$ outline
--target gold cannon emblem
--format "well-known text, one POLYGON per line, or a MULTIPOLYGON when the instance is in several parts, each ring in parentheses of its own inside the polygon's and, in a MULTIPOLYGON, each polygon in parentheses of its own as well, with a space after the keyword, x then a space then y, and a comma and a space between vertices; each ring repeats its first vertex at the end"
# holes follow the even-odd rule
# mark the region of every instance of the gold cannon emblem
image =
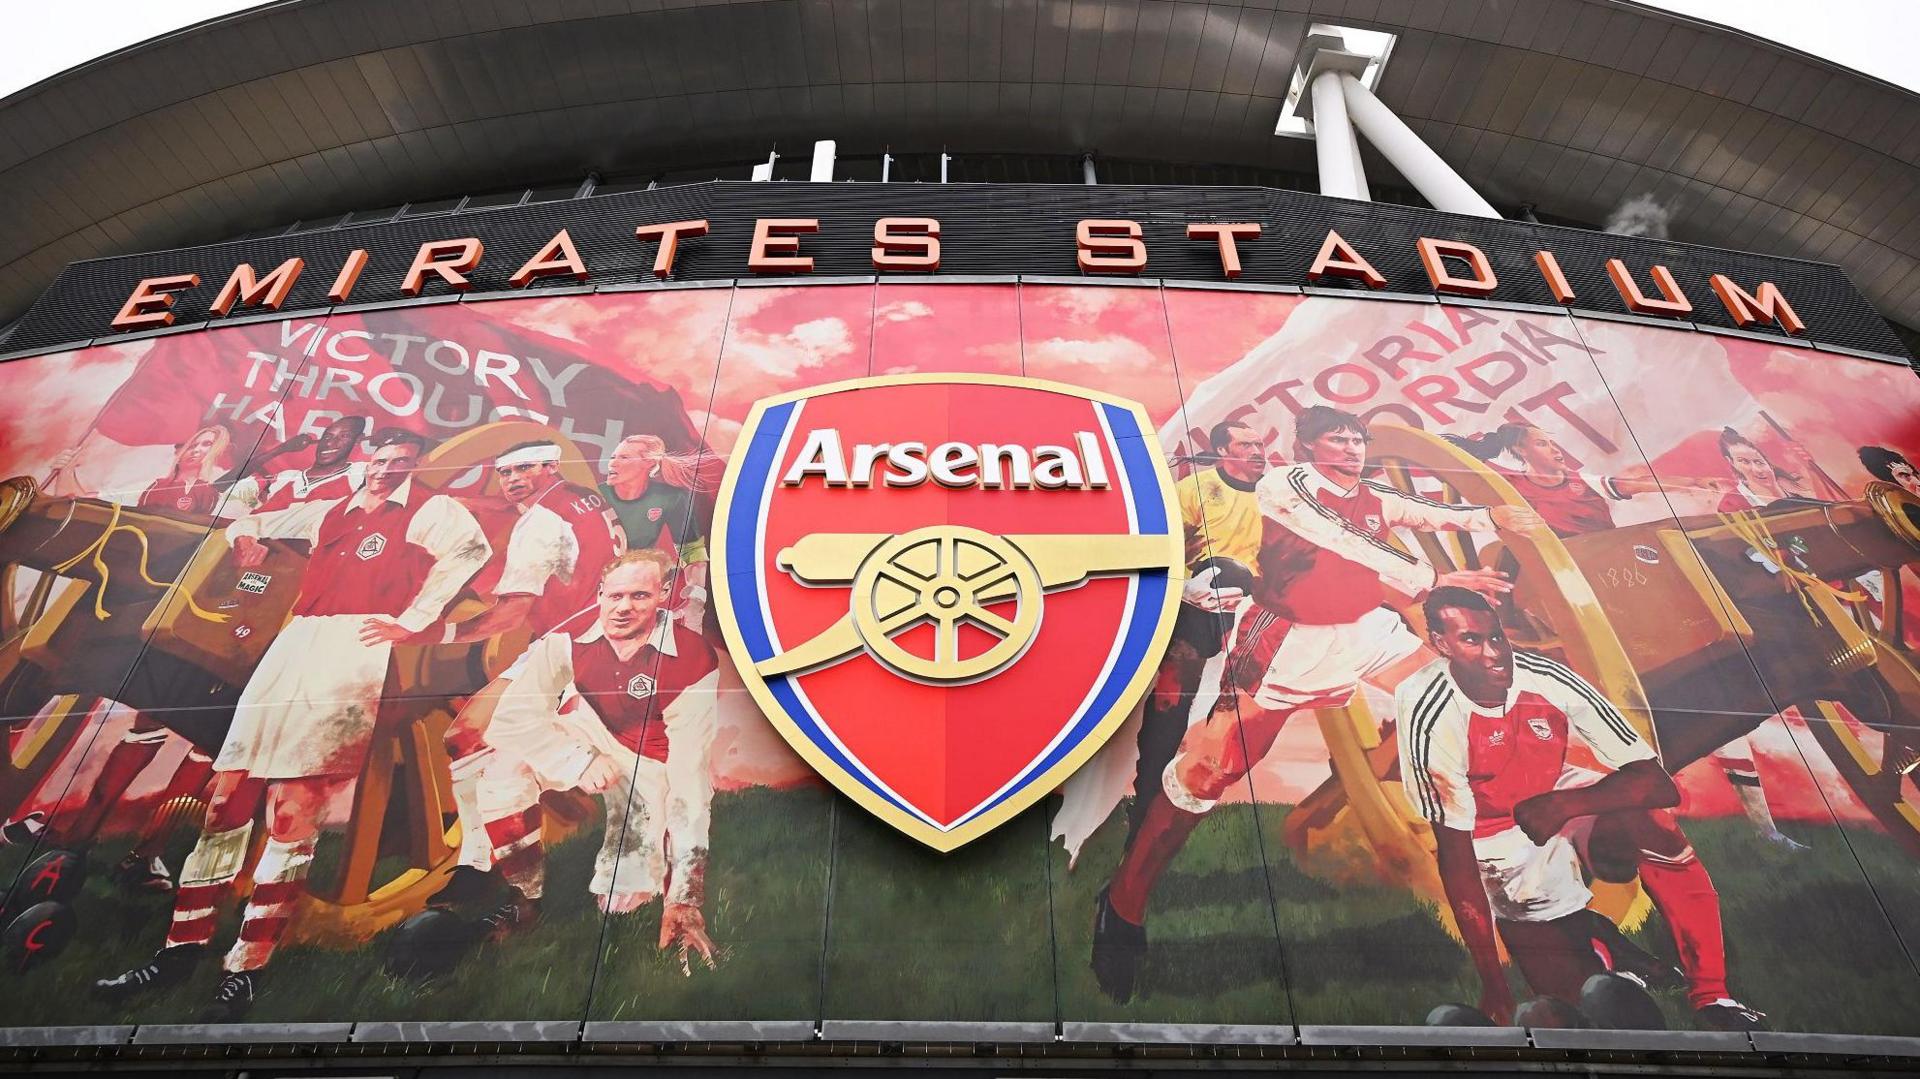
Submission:
POLYGON ((775 564, 805 585, 850 587, 848 613, 819 634, 757 665, 760 675, 770 678, 828 666, 864 651, 897 675, 924 682, 952 684, 986 677, 1018 660, 1039 632, 1045 593, 1077 586, 1092 576, 1166 567, 1167 540, 1165 536, 1100 534, 996 535, 964 526, 939 524, 901 534, 817 533, 779 551, 775 564), (900 644, 899 636, 928 622, 933 626, 933 654, 927 657, 900 644), (994 642, 971 655, 961 656, 962 627, 972 625, 994 642))

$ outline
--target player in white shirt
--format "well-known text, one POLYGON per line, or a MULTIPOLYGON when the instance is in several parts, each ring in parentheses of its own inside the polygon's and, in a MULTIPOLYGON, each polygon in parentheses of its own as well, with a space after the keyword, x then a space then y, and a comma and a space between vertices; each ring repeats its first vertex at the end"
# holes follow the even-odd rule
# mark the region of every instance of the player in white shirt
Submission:
POLYGON ((1628 880, 1636 873, 1673 933, 1697 1018, 1714 1029, 1756 1030, 1764 1017, 1729 997, 1719 903, 1711 879, 1667 808, 1679 804, 1679 791, 1639 733, 1602 694, 1570 669, 1544 656, 1512 650, 1491 603, 1468 589, 1440 588, 1424 601, 1429 643, 1441 655, 1394 691, 1401 776, 1408 797, 1434 830, 1438 863, 1447 901, 1482 984, 1481 1009, 1498 1022, 1509 1021, 1514 1003, 1498 958, 1495 930, 1534 991, 1577 1005, 1588 977, 1647 957, 1593 910, 1584 868, 1605 879, 1628 880))
POLYGON ((1537 514, 1523 507, 1449 505, 1366 478, 1370 436, 1362 418, 1324 406, 1311 406, 1296 421, 1294 466, 1266 471, 1255 492, 1264 527, 1251 606, 1235 628, 1223 696, 1208 718, 1189 727, 1158 785, 1135 794, 1147 803, 1110 885, 1097 896, 1091 965, 1104 992, 1120 1002, 1129 999, 1146 943, 1145 921, 1151 889, 1205 814, 1267 754, 1290 717, 1303 710, 1345 705, 1364 679, 1391 684, 1414 664, 1422 646, 1394 606, 1417 599, 1436 586, 1453 584, 1500 594, 1513 588, 1504 574, 1488 568, 1442 572, 1390 540, 1398 527, 1414 531, 1528 532, 1545 527, 1537 514))
POLYGON ((672 558, 651 547, 616 557, 599 576, 597 617, 583 625, 577 619, 535 641, 523 658, 495 710, 475 787, 475 798, 492 851, 493 869, 515 893, 482 922, 495 939, 533 922, 544 890, 544 845, 536 807, 541 792, 577 789, 602 796, 608 825, 589 886, 603 912, 629 914, 656 896, 664 897, 659 947, 680 944, 682 964, 694 953, 712 967, 715 953, 703 917, 718 669, 716 654, 700 635, 679 625, 665 604, 672 580, 672 558))

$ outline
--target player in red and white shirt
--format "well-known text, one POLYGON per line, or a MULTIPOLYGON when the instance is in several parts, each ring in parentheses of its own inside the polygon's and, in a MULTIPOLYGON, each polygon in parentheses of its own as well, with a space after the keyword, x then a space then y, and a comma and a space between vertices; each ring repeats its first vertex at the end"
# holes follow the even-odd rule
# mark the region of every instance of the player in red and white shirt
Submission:
POLYGON ((486 738, 497 751, 484 763, 476 790, 497 874, 513 889, 512 899, 482 921, 495 938, 532 923, 544 888, 544 851, 539 817, 527 811, 544 791, 579 789, 602 796, 608 822, 589 887, 603 912, 627 914, 656 896, 664 896, 659 948, 679 945, 683 965, 691 952, 712 966, 715 958, 702 913, 707 858, 718 656, 699 634, 680 626, 664 605, 672 583, 672 557, 652 548, 625 553, 607 565, 598 583, 598 617, 585 628, 563 628, 540 637, 527 651, 496 708, 486 738))
MULTIPOLYGON (((1558 536, 1566 537, 1615 527, 1612 504, 1662 491, 1650 468, 1635 465, 1610 476, 1590 474, 1573 468, 1563 447, 1543 430, 1529 423, 1508 423, 1486 435, 1449 439, 1485 462, 1510 483, 1558 536)), ((1669 484, 1720 490, 1728 485, 1723 480, 1668 476, 1669 484)))
MULTIPOLYGON (((599 569, 625 551, 625 535, 601 493, 568 483, 558 470, 562 449, 550 440, 518 444, 495 458, 494 469, 502 495, 518 513, 508 539, 493 606, 479 616, 444 628, 442 641, 449 644, 482 641, 524 626, 535 640, 595 604, 599 569)), ((484 871, 491 865, 491 848, 474 798, 481 757, 489 751, 484 734, 506 680, 507 675, 468 700, 446 735, 456 806, 464 829, 459 866, 484 871)), ((537 814, 538 806, 530 803, 524 810, 537 814)))
MULTIPOLYGON (((365 464, 348 460, 371 423, 366 417, 350 416, 332 420, 317 438, 305 434, 255 457, 262 460, 314 444, 313 464, 309 468, 284 470, 265 483, 256 475, 247 475, 231 485, 224 502, 217 502, 221 517, 281 509, 305 502, 345 498, 363 481, 365 464)), ((123 886, 144 891, 171 891, 174 885, 160 856, 169 837, 156 821, 143 832, 130 853, 116 866, 115 877, 123 886)), ((145 757, 128 772, 110 757, 102 778, 126 776, 123 789, 165 741, 166 729, 141 712, 123 743, 128 756, 144 751, 145 757)), ((201 795, 213 772, 213 758, 196 746, 191 748, 158 800, 161 805, 176 797, 201 795)), ((193 488, 195 506, 180 504, 176 508, 212 513, 215 507, 211 484, 193 488)), ((144 507, 157 488, 150 488, 141 498, 144 507)), ((224 453, 226 438, 223 431, 216 455, 224 453)))
POLYGON ((347 497, 364 482, 365 464, 351 460, 353 452, 368 433, 371 421, 365 416, 345 416, 334 419, 324 427, 317 439, 309 434, 300 434, 276 447, 257 454, 253 467, 261 471, 238 480, 229 491, 228 515, 284 509, 299 503, 347 497), (264 463, 312 444, 313 462, 305 468, 283 469, 263 479, 264 463))
POLYGON ((1434 829, 1438 864, 1447 901, 1482 983, 1481 1009, 1498 1023, 1510 1021, 1513 1003, 1495 944, 1495 930, 1534 991, 1577 1004, 1587 978, 1621 964, 1623 950, 1636 951, 1606 919, 1589 910, 1580 844, 1585 841, 1596 877, 1629 880, 1635 871, 1673 933, 1695 1014, 1708 1027, 1737 1030, 1762 1028, 1762 1016, 1729 996, 1719 902, 1710 877, 1667 808, 1679 804, 1679 791, 1639 733, 1602 694, 1570 669, 1546 657, 1512 650, 1491 602, 1474 590, 1438 587, 1424 601, 1429 643, 1441 656, 1395 689, 1401 775, 1408 798, 1434 829))
POLYGON ((494 469, 502 495, 518 514, 509 536, 494 605, 481 615, 445 629, 444 643, 464 643, 485 640, 513 628, 527 626, 535 639, 595 603, 597 580, 595 568, 604 566, 625 550, 625 536, 607 501, 597 492, 569 483, 559 472, 562 449, 553 442, 537 441, 518 444, 495 458, 494 469))
POLYGON ((419 436, 396 430, 380 440, 368 464, 365 485, 347 498, 306 503, 240 518, 223 531, 241 567, 257 565, 266 557, 260 539, 305 539, 312 548, 290 616, 264 654, 241 695, 215 767, 214 787, 200 839, 183 866, 167 943, 149 962, 96 984, 97 993, 119 998, 177 983, 188 976, 213 939, 218 901, 237 878, 247 857, 254 816, 265 808, 268 837, 258 861, 238 938, 226 956, 209 1019, 229 1020, 245 1012, 304 887, 325 807, 360 774, 371 743, 394 644, 437 624, 456 595, 486 562, 492 551, 478 522, 458 501, 415 484, 410 477, 425 444, 419 436))
POLYGON ((1268 752, 1289 717, 1303 709, 1345 705, 1364 678, 1393 682, 1422 647, 1393 605, 1416 601, 1433 587, 1455 584, 1496 594, 1512 589, 1504 574, 1484 569, 1443 573, 1388 541, 1395 529, 1528 532, 1543 526, 1538 515, 1525 508, 1446 505, 1366 479, 1368 434, 1363 420, 1334 408, 1315 406, 1303 410, 1296 424, 1296 465, 1268 471, 1255 488, 1265 527, 1252 603, 1242 611, 1227 676, 1247 697, 1224 694, 1209 718, 1189 728, 1159 784, 1135 794, 1148 802, 1111 884, 1097 899, 1093 968, 1102 988, 1118 1001, 1128 999, 1145 945, 1144 917, 1151 888, 1205 813, 1268 752))

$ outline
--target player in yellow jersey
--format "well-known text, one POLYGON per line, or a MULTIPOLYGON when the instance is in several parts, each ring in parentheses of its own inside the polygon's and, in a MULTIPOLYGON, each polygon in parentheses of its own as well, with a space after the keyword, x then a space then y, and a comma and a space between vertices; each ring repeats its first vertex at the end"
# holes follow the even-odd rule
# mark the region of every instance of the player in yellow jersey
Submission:
POLYGON ((1137 826, 1139 808, 1146 801, 1138 792, 1153 790, 1187 730, 1190 711, 1208 660, 1220 654, 1235 611, 1253 587, 1263 532, 1262 514, 1253 490, 1268 466, 1266 443, 1251 426, 1232 420, 1215 425, 1208 438, 1212 463, 1177 481, 1175 489, 1185 535, 1188 572, 1172 641, 1145 706, 1139 738, 1134 807, 1129 812, 1130 829, 1137 826))

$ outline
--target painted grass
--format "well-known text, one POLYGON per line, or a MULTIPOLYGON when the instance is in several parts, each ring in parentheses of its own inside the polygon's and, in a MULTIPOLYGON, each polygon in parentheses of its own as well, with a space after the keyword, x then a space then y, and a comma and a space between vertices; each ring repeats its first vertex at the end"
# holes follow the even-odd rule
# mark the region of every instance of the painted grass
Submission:
MULTIPOLYGON (((608 921, 584 892, 599 828, 553 849, 544 920, 531 932, 469 954, 445 976, 423 984, 383 972, 384 938, 354 952, 289 947, 275 960, 252 1018, 259 1020, 486 1019, 907 1018, 1235 1023, 1418 1023, 1436 1003, 1473 997, 1465 956, 1410 894, 1382 887, 1334 886, 1294 869, 1280 838, 1284 807, 1226 806, 1200 827, 1156 892, 1150 919, 1151 946, 1133 1002, 1117 1005, 1100 995, 1088 967, 1093 899, 1117 860, 1123 827, 1117 817, 1094 838, 1071 873, 1062 852, 1045 846, 1045 814, 1033 811, 958 854, 937 858, 823 792, 750 790, 716 799, 708 914, 722 964, 690 974, 654 947, 659 905, 608 921)), ((1736 994, 1771 1014, 1777 1029, 1920 1033, 1919 977, 1895 927, 1920 934, 1920 865, 1881 834, 1857 829, 1797 828, 1814 849, 1792 856, 1762 846, 1737 819, 1687 824, 1722 893, 1736 994)), ((119 895, 99 873, 76 902, 82 932, 56 964, 0 979, 6 1024, 191 1021, 217 981, 212 962, 184 986, 126 1008, 107 1007, 86 991, 93 979, 128 966, 157 946, 166 918, 166 900, 119 895)), ((1672 955, 1664 923, 1656 915, 1638 935, 1650 950, 1672 955)), ((1691 1025, 1678 993, 1662 996, 1672 1026, 1691 1025)))

